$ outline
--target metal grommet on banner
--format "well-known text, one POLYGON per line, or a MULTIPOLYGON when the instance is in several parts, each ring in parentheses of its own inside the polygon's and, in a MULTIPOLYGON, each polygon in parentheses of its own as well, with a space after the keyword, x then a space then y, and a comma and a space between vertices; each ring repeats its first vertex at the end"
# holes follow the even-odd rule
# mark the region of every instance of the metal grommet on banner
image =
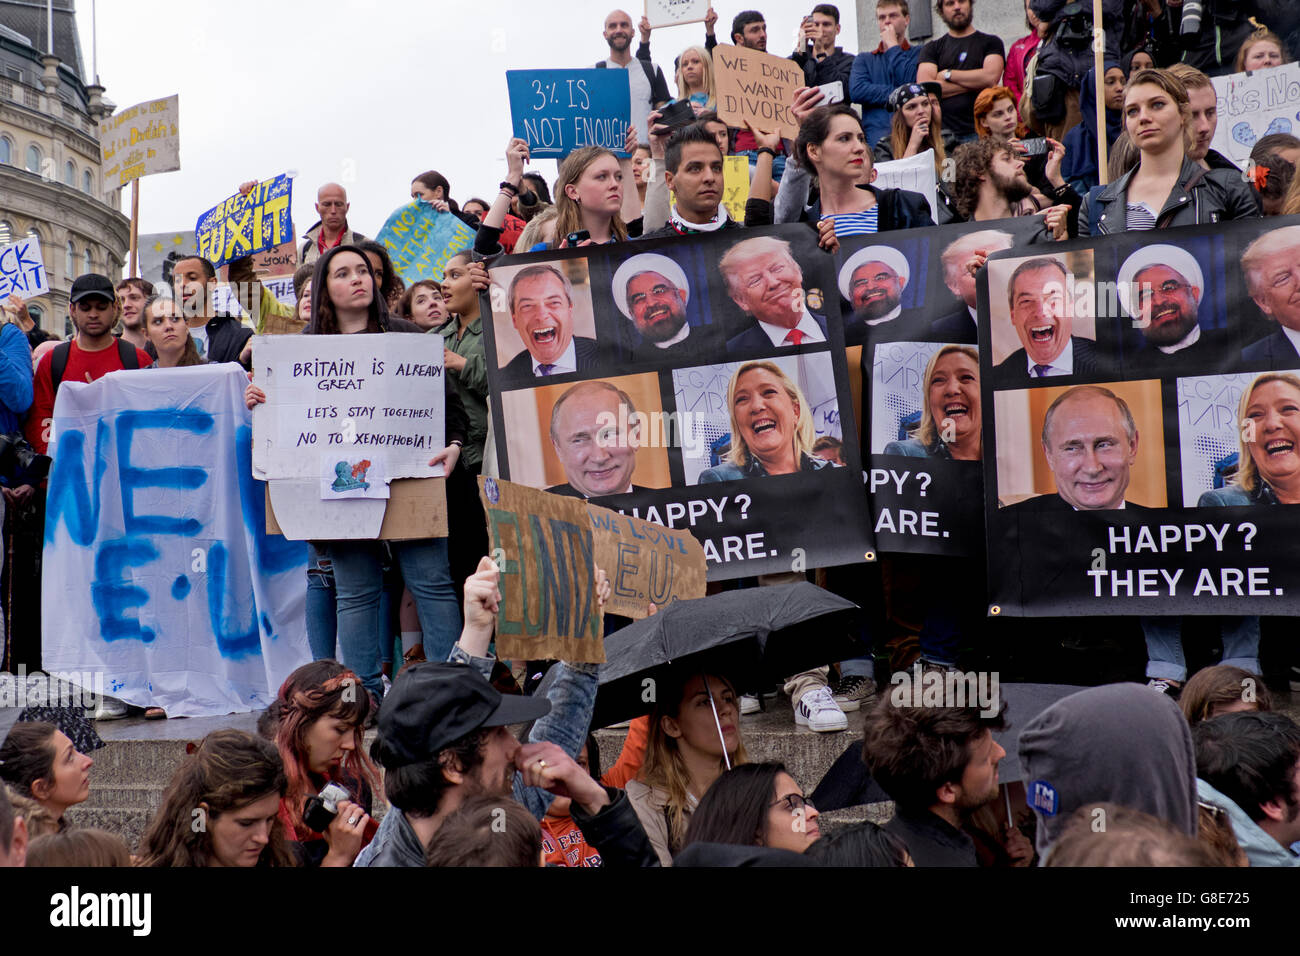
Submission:
POLYGON ((991 605, 989 609, 989 616, 996 616, 1000 615, 1001 611, 1001 607, 998 605, 991 605))
POLYGON ((864 554, 864 559, 868 562, 873 562, 876 560, 876 556, 874 552, 869 551, 864 554))

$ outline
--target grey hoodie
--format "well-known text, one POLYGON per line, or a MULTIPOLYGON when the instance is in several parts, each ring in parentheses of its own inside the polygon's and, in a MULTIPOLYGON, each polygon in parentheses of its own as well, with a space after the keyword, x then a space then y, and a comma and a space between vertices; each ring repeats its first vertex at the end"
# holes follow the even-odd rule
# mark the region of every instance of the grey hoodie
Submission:
POLYGON ((1197 831, 1196 762, 1190 729, 1176 704, 1164 694, 1140 684, 1120 683, 1087 689, 1060 700, 1033 718, 1020 733, 1019 751, 1029 803, 1038 813, 1036 848, 1043 859, 1072 814, 1080 807, 1107 801, 1157 816, 1194 838, 1197 831))

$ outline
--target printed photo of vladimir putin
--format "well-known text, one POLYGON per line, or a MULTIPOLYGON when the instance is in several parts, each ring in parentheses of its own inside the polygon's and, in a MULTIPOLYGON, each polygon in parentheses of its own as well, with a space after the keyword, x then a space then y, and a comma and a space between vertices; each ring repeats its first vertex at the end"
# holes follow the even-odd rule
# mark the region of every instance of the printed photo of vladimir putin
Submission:
POLYGON ((793 256, 789 242, 770 236, 760 236, 735 243, 720 259, 718 265, 732 300, 751 320, 749 327, 726 342, 728 352, 753 353, 770 353, 772 349, 827 342, 826 317, 810 312, 803 285, 803 270, 793 256))
POLYGON ((575 336, 573 332, 574 289, 568 277, 555 265, 543 264, 524 268, 513 276, 508 289, 507 300, 511 322, 526 347, 501 370, 507 385, 525 385, 534 383, 540 378, 592 370, 596 366, 597 344, 594 339, 575 336))
POLYGON ((709 348, 703 341, 704 331, 691 327, 686 311, 691 299, 690 286, 682 266, 666 255, 644 252, 624 261, 615 272, 611 285, 614 302, 625 317, 631 320, 642 340, 631 352, 633 362, 679 361, 709 348))
POLYGON ((902 296, 911 279, 911 267, 906 257, 895 248, 875 244, 858 250, 846 259, 838 274, 838 287, 845 301, 849 302, 853 313, 845 321, 845 346, 861 344, 865 336, 865 328, 903 320, 899 325, 907 325, 918 310, 908 310, 905 316, 902 306, 902 296))
POLYGON ((1066 265, 1053 255, 1025 259, 1014 270, 1006 287, 1011 322, 1022 346, 994 367, 994 382, 1001 387, 1023 386, 1042 378, 1096 373, 1099 368, 1095 342, 1073 335, 1074 292, 1066 265))
POLYGON ((573 497, 589 498, 627 493, 637 489, 632 482, 640 436, 639 418, 630 396, 614 385, 604 381, 594 380, 579 383, 565 391, 555 403, 551 412, 550 436, 555 452, 565 472, 566 483, 546 488, 548 492, 573 497))
POLYGON ((1198 320, 1206 286, 1201 266, 1192 254, 1180 247, 1167 244, 1156 244, 1138 249, 1125 259, 1118 272, 1117 291, 1122 307, 1140 333, 1142 344, 1125 363, 1140 366, 1155 374, 1211 368, 1226 357, 1230 338, 1224 330, 1202 328, 1198 320))
POLYGON ((1042 448, 1056 485, 1057 493, 1036 496, 1009 506, 1013 509, 1060 511, 1097 511, 1144 507, 1125 500, 1139 445, 1139 436, 1136 422, 1127 403, 1108 388, 1083 384, 1065 391, 1052 402, 1045 415, 1041 435, 1042 448))

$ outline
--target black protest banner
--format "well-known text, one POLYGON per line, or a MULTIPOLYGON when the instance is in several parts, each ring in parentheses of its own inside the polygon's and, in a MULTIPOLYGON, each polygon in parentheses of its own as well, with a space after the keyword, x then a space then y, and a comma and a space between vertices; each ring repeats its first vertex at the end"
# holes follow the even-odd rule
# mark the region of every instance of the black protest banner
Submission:
POLYGON ((897 552, 960 556, 983 553, 984 544, 981 451, 981 403, 976 328, 975 274, 965 267, 976 253, 986 254, 1024 245, 1043 232, 1041 217, 959 224, 846 238, 835 259, 850 369, 861 369, 858 411, 875 543, 881 553, 897 552))
POLYGON ((1290 614, 1300 612, 1300 567, 1292 556, 1300 527, 1300 508, 1259 507, 1300 501, 1300 273, 1300 218, 1288 217, 1119 235, 1061 244, 1042 257, 1011 251, 991 259, 979 287, 985 478, 991 614, 1035 615, 1290 614))
POLYGON ((816 234, 806 226, 791 225, 507 257, 494 262, 482 311, 501 477, 563 495, 596 499, 605 507, 675 529, 687 529, 704 547, 710 581, 863 561, 872 551, 832 257, 816 247, 816 234))

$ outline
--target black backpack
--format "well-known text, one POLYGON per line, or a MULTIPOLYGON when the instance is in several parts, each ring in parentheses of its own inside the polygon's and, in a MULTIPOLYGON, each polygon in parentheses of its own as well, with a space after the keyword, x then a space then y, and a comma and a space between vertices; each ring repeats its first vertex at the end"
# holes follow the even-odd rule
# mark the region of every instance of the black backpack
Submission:
MULTIPOLYGON (((72 342, 62 342, 52 350, 51 359, 51 393, 56 395, 67 366, 71 350, 72 342)), ((118 338, 115 343, 124 369, 139 369, 140 367, 135 347, 129 343, 118 338)))

